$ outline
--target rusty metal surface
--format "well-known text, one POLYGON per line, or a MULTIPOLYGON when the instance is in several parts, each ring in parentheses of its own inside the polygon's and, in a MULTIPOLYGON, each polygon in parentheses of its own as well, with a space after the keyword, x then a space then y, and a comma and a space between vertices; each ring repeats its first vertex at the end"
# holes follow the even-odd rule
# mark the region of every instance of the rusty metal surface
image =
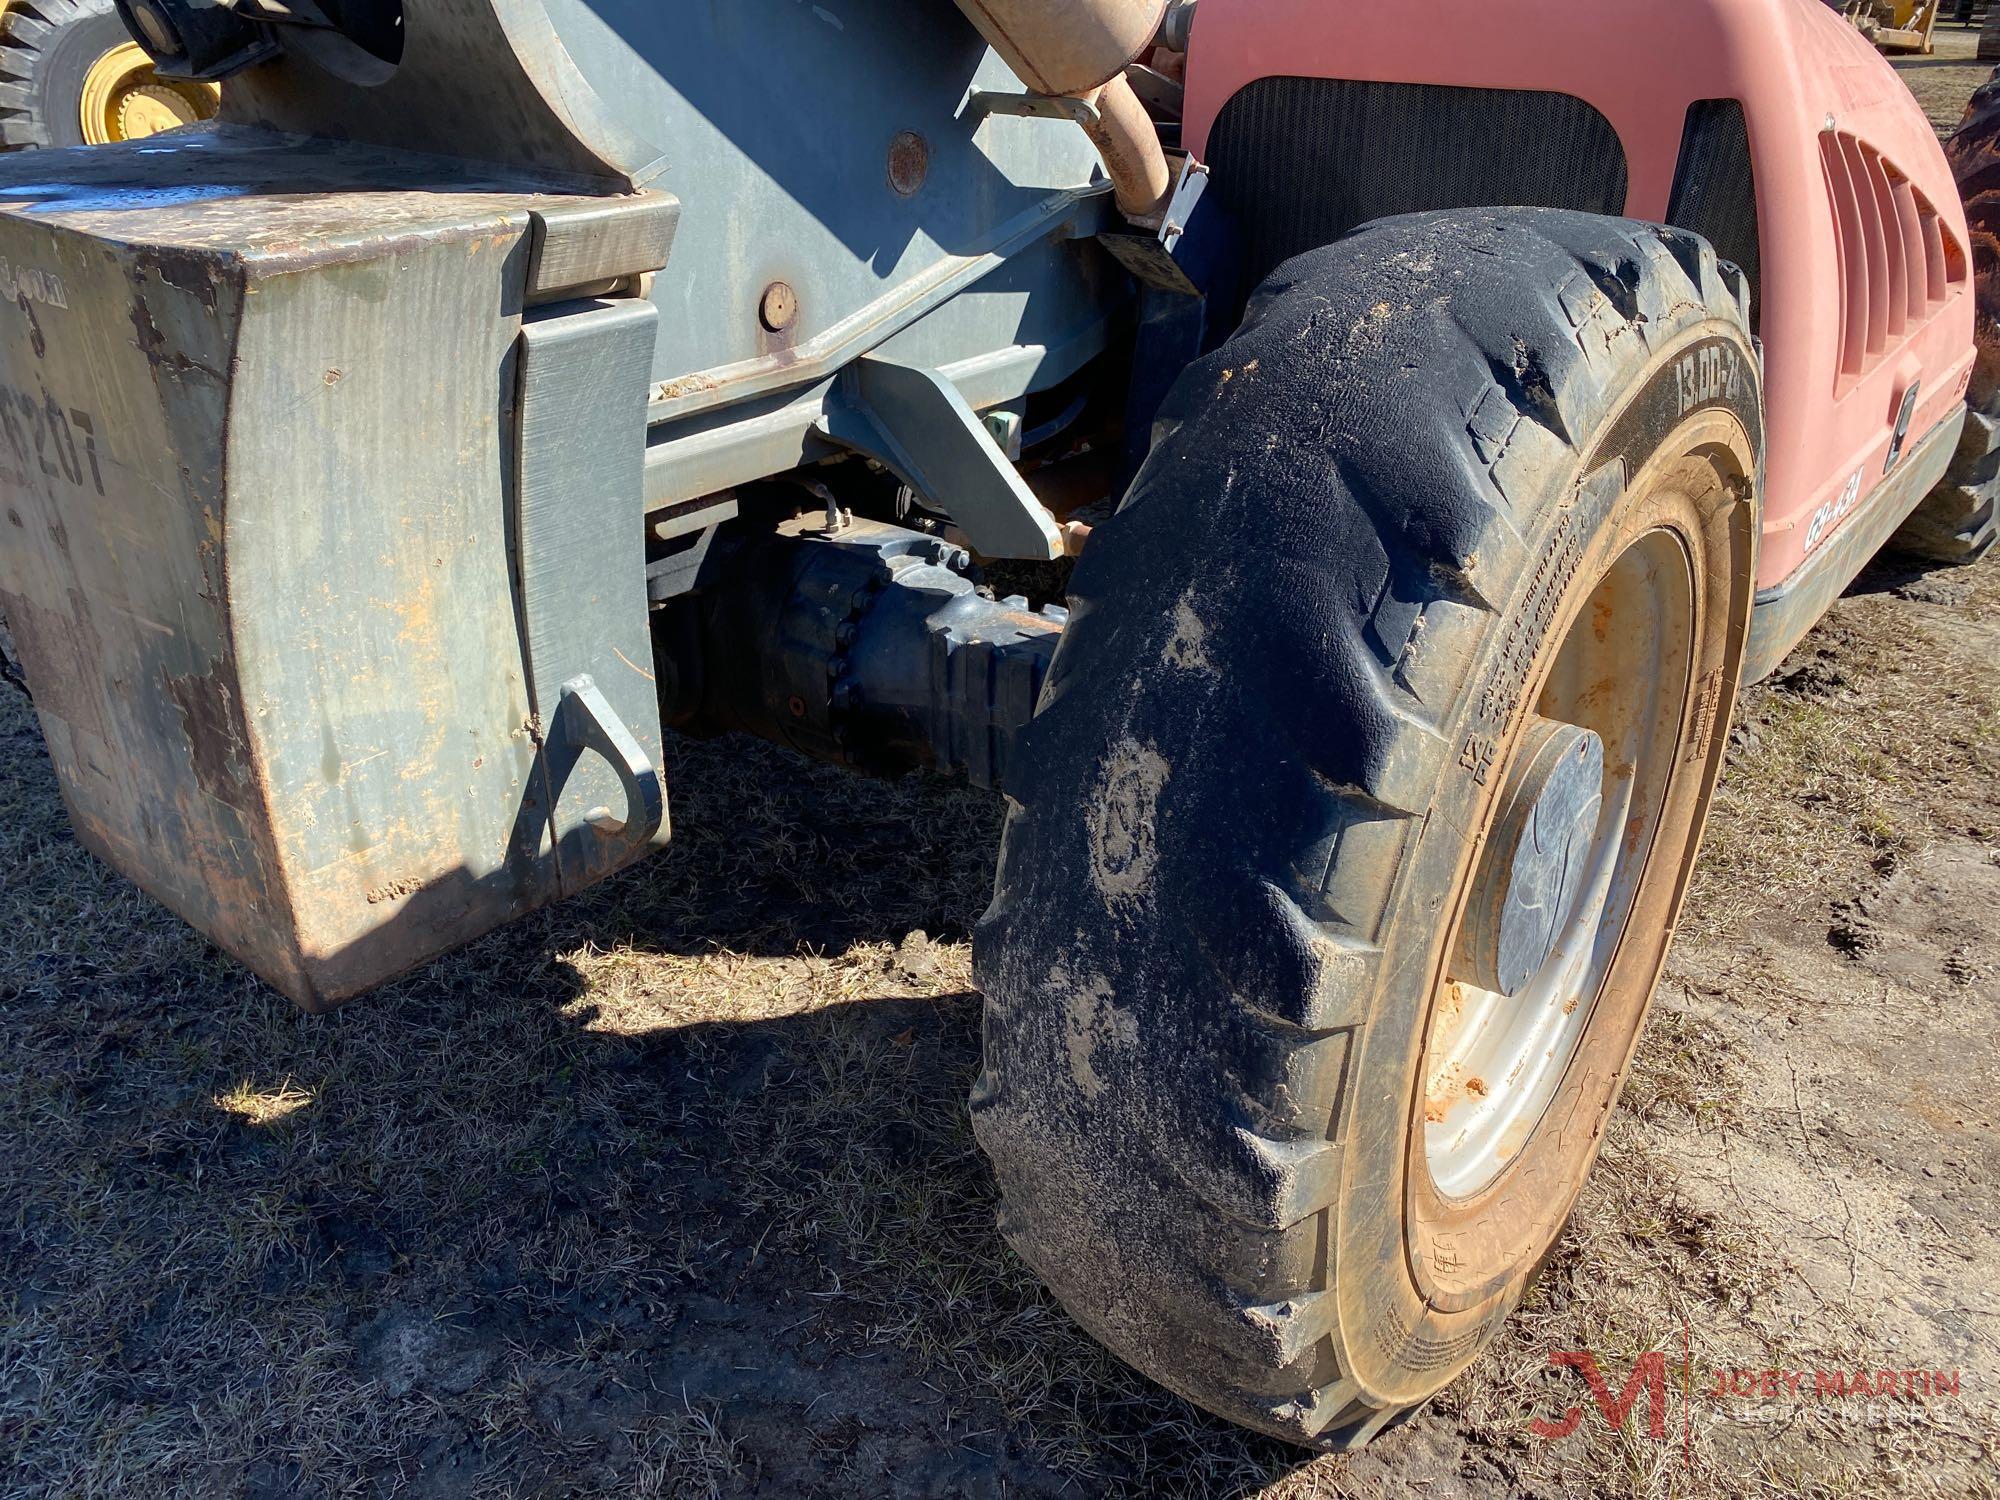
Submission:
POLYGON ((228 131, 167 146, 34 154, 0 161, 0 257, 12 296, 0 319, 0 605, 17 637, 60 784, 82 841, 300 1003, 314 1009, 358 992, 557 894, 552 860, 506 858, 537 752, 510 575, 506 512, 513 371, 533 212, 556 201, 491 180, 464 194, 427 186, 421 161, 323 142, 281 153, 228 131))
POLYGON ((1119 209, 1136 222, 1156 224, 1172 185, 1158 132, 1123 73, 1154 44, 1167 8, 1163 0, 957 0, 962 11, 1011 68, 1036 94, 1061 99, 1070 95, 1089 112, 1078 116, 1116 186, 1119 209))
POLYGON ((164 138, 42 155, 0 158, 0 212, 113 241, 129 240, 236 261, 272 259, 294 263, 365 255, 394 235, 517 226, 532 209, 562 213, 599 200, 541 186, 504 170, 444 162, 389 149, 325 139, 282 140, 262 131, 213 126, 164 138))
POLYGON ((842 369, 869 352, 936 373, 967 406, 1045 388, 1102 348, 1127 290, 1093 236, 1112 209, 1087 141, 1058 122, 965 116, 967 94, 1016 82, 953 9, 846 0, 805 11, 774 0, 664 12, 639 0, 411 0, 404 62, 374 87, 335 79, 294 58, 240 75, 217 129, 131 146, 0 162, 0 381, 20 386, 21 417, 48 412, 99 466, 0 477, 17 522, 0 526, 0 606, 14 626, 78 828, 95 849, 305 1005, 331 1004, 550 898, 561 888, 552 847, 508 859, 531 796, 541 739, 507 535, 523 307, 630 289, 661 313, 644 384, 655 439, 630 457, 646 505, 756 477, 826 444, 812 430, 842 369), (794 292, 781 316, 759 320, 759 298, 780 281, 794 292), (687 207, 675 220, 665 195, 607 194, 659 180, 687 207), (671 124, 670 161, 649 138, 671 124))
POLYGON ((921 190, 929 172, 930 148, 924 137, 916 131, 902 130, 892 138, 887 160, 887 175, 890 186, 899 197, 911 197, 921 190))
POLYGON ((1117 76, 1155 41, 1167 8, 1164 0, 1009 0, 957 0, 960 7, 984 37, 1032 90, 1049 95, 1084 94, 1117 76))
POLYGON ((1098 112, 1097 122, 1084 130, 1098 150, 1116 190, 1117 203, 1122 213, 1136 224, 1158 226, 1173 188, 1173 180, 1155 124, 1130 84, 1120 76, 1104 86, 1095 96, 1098 112))

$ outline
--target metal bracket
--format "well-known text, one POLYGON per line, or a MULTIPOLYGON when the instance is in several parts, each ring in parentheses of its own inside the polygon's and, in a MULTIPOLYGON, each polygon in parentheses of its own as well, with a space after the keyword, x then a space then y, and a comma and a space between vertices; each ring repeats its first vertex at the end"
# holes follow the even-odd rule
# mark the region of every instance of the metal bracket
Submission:
POLYGON ((1209 182, 1209 168, 1191 156, 1183 157, 1178 181, 1166 207, 1158 237, 1161 245, 1170 254, 1174 252, 1186 230, 1209 182))
POLYGON ((652 192, 620 197, 580 199, 530 211, 531 247, 527 294, 530 303, 583 295, 577 289, 603 285, 664 268, 670 258, 680 215, 680 202, 669 193, 652 192))
POLYGON ((1145 65, 1134 63, 1127 67, 1123 76, 1155 119, 1177 122, 1184 116, 1185 90, 1183 83, 1145 65))
POLYGON ((661 777, 643 747, 612 708, 590 675, 582 674, 562 684, 558 712, 545 737, 544 748, 552 801, 559 801, 571 773, 586 751, 594 751, 612 766, 625 793, 626 817, 616 818, 607 807, 597 806, 584 813, 584 822, 599 835, 643 844, 659 830, 666 809, 661 777))
POLYGON ((1183 249, 1209 181, 1209 169, 1191 156, 1184 158, 1176 186, 1167 204, 1160 229, 1154 236, 1120 233, 1099 234, 1099 240, 1128 271, 1146 284, 1186 296, 1204 296, 1213 247, 1204 255, 1192 241, 1183 249))
POLYGON ((1051 560, 1064 555, 1060 529, 995 442, 991 431, 948 378, 936 371, 868 355, 847 366, 818 426, 828 439, 882 463, 959 525, 973 549, 985 557, 1051 560))
POLYGON ((652 659, 644 555, 643 472, 647 384, 657 331, 657 309, 638 299, 576 300, 529 313, 516 354, 519 380, 512 551, 530 704, 537 719, 542 761, 517 823, 513 858, 552 859, 559 891, 570 895, 635 859, 667 836, 659 774, 660 726, 652 659), (622 793, 628 809, 622 821, 603 812, 622 793), (599 751, 607 765, 582 761, 585 748, 599 751))
POLYGON ((1066 95, 1020 94, 1001 91, 975 90, 967 98, 966 113, 977 116, 999 115, 1064 120, 1086 129, 1094 128, 1099 123, 1099 110, 1090 100, 1066 95))

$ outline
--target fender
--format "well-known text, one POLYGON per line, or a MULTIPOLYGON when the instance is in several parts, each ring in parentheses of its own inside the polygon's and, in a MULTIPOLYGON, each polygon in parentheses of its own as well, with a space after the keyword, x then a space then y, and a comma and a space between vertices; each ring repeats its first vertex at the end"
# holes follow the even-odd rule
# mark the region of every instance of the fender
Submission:
MULTIPOLYGON (((1819 0, 1627 0, 1617 5, 1551 7, 1536 0, 1410 0, 1394 6, 1331 6, 1320 0, 1203 0, 1190 41, 1184 143, 1211 164, 1232 154, 1227 138, 1261 80, 1320 79, 1565 96, 1588 106, 1625 156, 1600 177, 1600 201, 1559 204, 1696 227, 1751 271, 1765 356, 1768 442, 1758 580, 1760 595, 1775 597, 1823 555, 1858 569, 1867 554, 1834 539, 1865 530, 1885 536, 1923 491, 1891 481, 1962 408, 1974 357, 1967 225, 1949 168, 1929 122, 1887 61, 1819 0), (1755 223, 1741 249, 1678 210, 1733 174, 1754 192, 1755 223), (1718 150, 1699 126, 1740 106, 1739 151, 1718 150)), ((1367 130, 1348 99, 1344 108, 1280 112, 1304 132, 1259 138, 1258 191, 1283 202, 1230 204, 1242 223, 1273 212, 1310 218, 1310 199, 1330 170, 1383 171, 1384 162, 1365 160, 1367 130)), ((1548 149, 1543 139, 1482 140, 1461 95, 1440 95, 1421 127, 1444 136, 1437 148, 1461 158, 1485 149, 1517 159, 1548 149)), ((1477 205, 1479 200, 1425 201, 1438 184, 1408 173, 1382 184, 1383 212, 1477 205)), ((1232 191, 1219 166, 1216 188, 1232 191)))

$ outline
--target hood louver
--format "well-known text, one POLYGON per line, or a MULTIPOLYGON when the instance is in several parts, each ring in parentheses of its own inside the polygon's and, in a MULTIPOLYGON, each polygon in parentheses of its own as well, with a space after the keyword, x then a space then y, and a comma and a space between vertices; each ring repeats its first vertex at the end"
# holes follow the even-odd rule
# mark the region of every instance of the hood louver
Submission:
POLYGON ((1843 387, 1872 369, 1884 354, 1968 278, 1965 251, 1911 181, 1871 147, 1845 132, 1827 132, 1821 136, 1822 158, 1833 208, 1839 247, 1841 316, 1840 378, 1843 387))

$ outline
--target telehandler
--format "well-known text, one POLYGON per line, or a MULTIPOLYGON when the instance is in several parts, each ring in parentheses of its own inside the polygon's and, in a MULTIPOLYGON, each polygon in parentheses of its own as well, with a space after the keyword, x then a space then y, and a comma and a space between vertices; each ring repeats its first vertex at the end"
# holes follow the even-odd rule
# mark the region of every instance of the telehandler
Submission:
POLYGON ((1966 407, 1975 357, 1972 243, 1940 144, 1888 64, 1822 0, 1417 0, 1395 6, 1232 0, 117 0, 159 78, 223 86, 218 120, 130 142, 0 160, 0 594, 78 838, 306 1009, 325 1008, 640 860, 669 837, 666 733, 748 732, 867 773, 956 773, 1008 800, 993 902, 973 941, 987 1024, 972 1119, 1004 1192, 1003 1231, 1079 1320, 1136 1367, 1216 1413, 1306 1445, 1360 1445, 1473 1361, 1551 1249, 1599 1148, 1675 925, 1742 685, 1769 672, 1893 532, 1947 560, 1992 546, 1995 421, 1966 407))

